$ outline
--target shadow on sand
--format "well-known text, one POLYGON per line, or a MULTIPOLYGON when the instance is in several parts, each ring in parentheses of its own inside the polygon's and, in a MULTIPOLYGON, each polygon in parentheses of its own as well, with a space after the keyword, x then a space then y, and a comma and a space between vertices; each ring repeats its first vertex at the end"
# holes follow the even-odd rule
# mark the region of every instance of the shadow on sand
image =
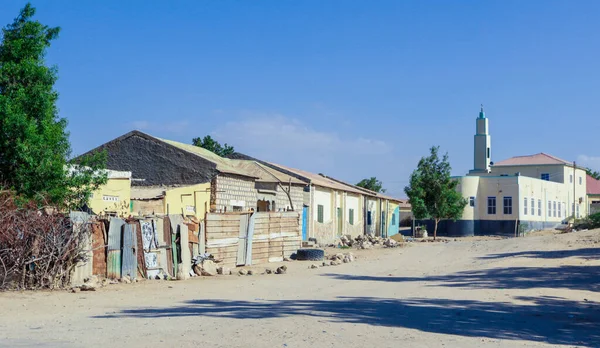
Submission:
POLYGON ((192 300, 175 307, 130 309, 113 315, 100 316, 95 318, 155 318, 176 317, 250 319, 277 318, 299 316, 312 317, 339 323, 365 324, 374 326, 411 328, 426 332, 473 337, 484 337, 496 339, 523 340, 554 344, 581 345, 595 347, 600 346, 599 303, 576 302, 554 297, 531 298, 525 297, 516 298, 527 304, 496 303, 467 300, 427 299, 408 299, 404 300, 366 297, 351 298, 341 297, 336 300, 296 300, 262 301, 192 300))

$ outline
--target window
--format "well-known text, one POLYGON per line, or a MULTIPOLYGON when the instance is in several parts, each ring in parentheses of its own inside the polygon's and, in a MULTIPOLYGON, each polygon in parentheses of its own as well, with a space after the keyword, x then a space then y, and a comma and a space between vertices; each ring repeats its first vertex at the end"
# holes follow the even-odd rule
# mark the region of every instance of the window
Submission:
POLYGON ((471 196, 470 198, 469 196, 469 205, 470 207, 474 207, 475 205, 475 197, 471 196))
POLYGON ((578 204, 576 207, 577 213, 576 211, 577 217, 578 218, 580 218, 580 207, 578 204))
POLYGON ((391 224, 392 226, 396 224, 396 215, 394 214, 392 214, 391 224))
POLYGON ((111 201, 116 202, 120 201, 120 200, 119 196, 105 195, 104 194, 102 198, 104 202, 105 201, 111 201))
MULTIPOLYGON (((524 200, 523 211, 524 216, 525 215, 529 214, 527 213, 528 209, 528 200, 525 196, 524 200)), ((532 214, 533 212, 533 205, 532 207, 532 214)))
POLYGON ((557 203, 555 200, 553 203, 553 217, 557 217, 557 203))
POLYGON ((579 180, 579 185, 582 185, 582 178, 580 175, 579 180))
POLYGON ((494 215, 495 213, 496 215, 496 197, 488 197, 488 214, 494 215))
POLYGON ((490 156, 490 149, 488 146, 487 151, 487 157, 489 160, 490 156))
POLYGON ((508 215, 512 214, 512 197, 504 197, 503 202, 503 206, 504 214, 508 214, 508 215))
POLYGON ((322 205, 318 205, 317 208, 317 220, 319 223, 323 223, 324 221, 324 206, 322 205))
POLYGON ((552 202, 550 201, 548 201, 548 208, 547 217, 551 217, 552 215, 552 202))
POLYGON ((571 211, 573 216, 575 216, 575 203, 573 203, 572 206, 572 210, 571 211))
POLYGON ((573 183, 573 176, 571 173, 569 177, 570 177, 570 183, 573 183))
POLYGON ((354 223, 354 209, 349 209, 349 213, 348 220, 350 225, 353 225, 354 223))
POLYGON ((541 199, 538 199, 538 216, 540 216, 541 218, 542 214, 542 203, 541 199))
POLYGON ((241 206, 232 206, 233 213, 234 212, 241 212, 243 211, 243 207, 241 206))
POLYGON ((372 225, 372 213, 373 212, 369 211, 367 213, 367 225, 372 225))
POLYGON ((561 208, 562 204, 560 201, 558 204, 558 217, 561 218, 562 218, 562 210, 561 208))
POLYGON ((548 173, 542 173, 541 176, 541 180, 550 181, 550 174, 548 173))
POLYGON ((535 216, 535 199, 533 198, 531 198, 531 206, 530 210, 531 208, 530 214, 533 216, 535 216))

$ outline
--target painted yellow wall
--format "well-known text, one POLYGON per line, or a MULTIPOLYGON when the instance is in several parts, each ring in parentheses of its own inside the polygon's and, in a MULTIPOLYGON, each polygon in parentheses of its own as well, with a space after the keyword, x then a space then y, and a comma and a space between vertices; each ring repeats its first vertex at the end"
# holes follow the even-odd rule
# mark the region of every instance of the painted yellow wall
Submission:
POLYGON ((95 214, 101 214, 104 212, 115 212, 120 216, 128 216, 130 208, 131 186, 131 182, 129 178, 109 178, 107 183, 94 192, 89 204, 90 207, 95 214))
POLYGON ((194 216, 200 219, 204 219, 206 211, 210 204, 210 183, 204 183, 190 186, 174 188, 166 190, 164 201, 165 212, 172 214, 182 214, 186 216, 194 216))

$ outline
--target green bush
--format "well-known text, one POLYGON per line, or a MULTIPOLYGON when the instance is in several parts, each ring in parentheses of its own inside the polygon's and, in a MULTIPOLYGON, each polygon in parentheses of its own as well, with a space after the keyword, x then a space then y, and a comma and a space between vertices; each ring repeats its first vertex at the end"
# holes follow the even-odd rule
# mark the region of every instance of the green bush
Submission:
POLYGON ((575 220, 573 227, 578 230, 585 229, 591 229, 600 228, 600 213, 596 213, 594 214, 588 216, 588 217, 581 219, 575 220))

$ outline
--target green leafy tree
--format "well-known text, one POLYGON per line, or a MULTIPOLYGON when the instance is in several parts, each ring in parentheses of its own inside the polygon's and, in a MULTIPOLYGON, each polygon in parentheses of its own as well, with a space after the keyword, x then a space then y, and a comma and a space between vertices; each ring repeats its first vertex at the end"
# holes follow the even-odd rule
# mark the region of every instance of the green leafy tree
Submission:
POLYGON ((387 190, 383 189, 383 185, 381 181, 379 181, 376 177, 372 177, 370 178, 361 180, 360 182, 355 185, 361 187, 362 187, 375 192, 381 193, 385 193, 386 191, 387 190))
POLYGON ((434 239, 436 239, 439 220, 446 219, 458 220, 462 215, 464 209, 468 202, 455 190, 459 182, 451 178, 451 167, 448 160, 448 156, 446 153, 441 159, 439 156, 439 147, 431 147, 429 156, 421 158, 415 171, 411 174, 409 186, 405 187, 405 192, 409 198, 413 213, 416 219, 424 219, 429 218, 435 220, 434 239))
POLYGON ((67 120, 59 117, 56 105, 58 94, 53 88, 57 78, 57 67, 46 67, 44 59, 46 51, 52 41, 58 37, 60 29, 49 27, 33 19, 36 9, 27 3, 14 22, 3 28, 0 47, 0 184, 14 191, 20 198, 36 200, 40 204, 45 203, 71 207, 80 206, 87 201, 92 191, 106 181, 106 176, 99 170, 105 162, 105 154, 100 153, 80 160, 78 170, 74 170, 68 162, 71 150, 66 130, 67 120))
POLYGON ((600 172, 592 170, 591 168, 586 168, 586 173, 592 177, 597 180, 600 180, 600 172))
POLYGON ((194 138, 192 141, 193 145, 206 149, 222 157, 235 153, 234 147, 230 146, 226 143, 222 145, 211 137, 212 136, 208 135, 203 138, 194 138))

